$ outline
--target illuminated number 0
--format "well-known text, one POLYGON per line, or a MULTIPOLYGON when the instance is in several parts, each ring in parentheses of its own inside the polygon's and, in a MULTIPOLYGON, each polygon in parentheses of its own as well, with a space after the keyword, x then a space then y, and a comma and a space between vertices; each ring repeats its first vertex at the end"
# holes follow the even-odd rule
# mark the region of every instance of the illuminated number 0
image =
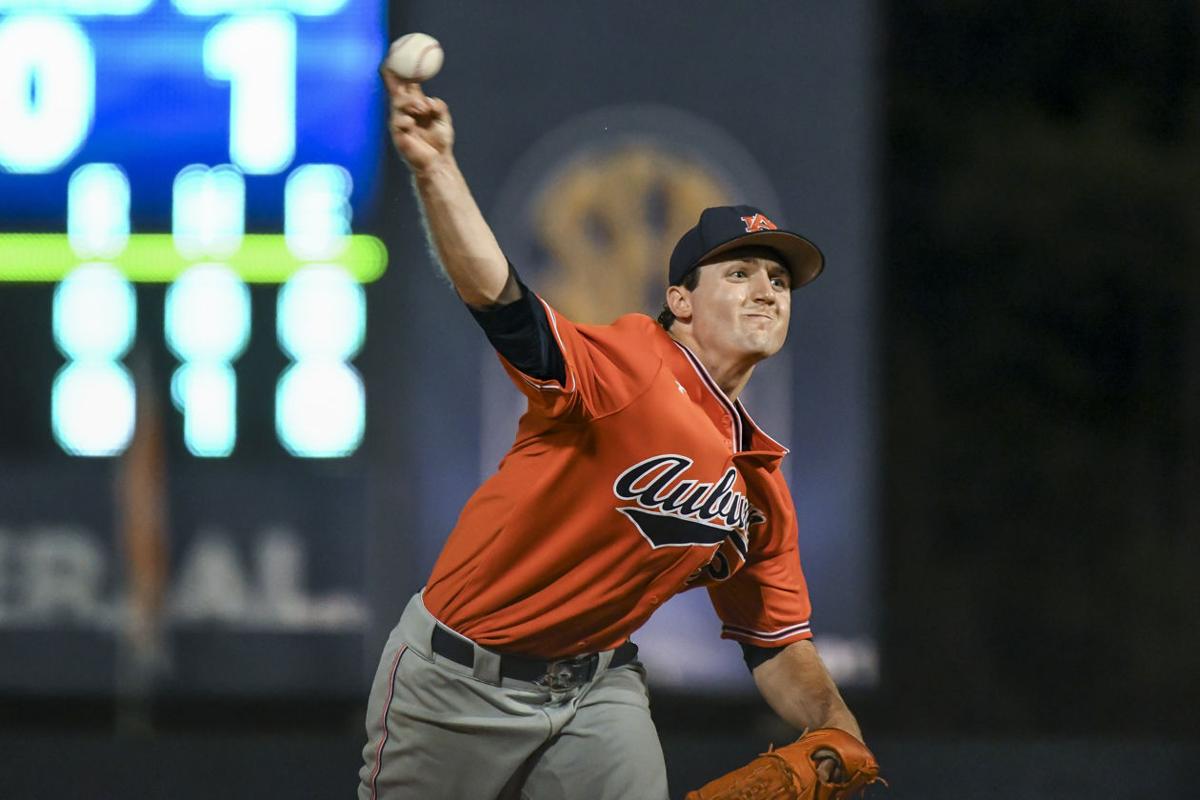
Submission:
POLYGON ((95 71, 92 47, 80 26, 66 17, 28 14, 19 14, 0 21, 0 168, 20 173, 42 173, 57 170, 76 153, 86 138, 94 111, 95 71))
POLYGON ((205 38, 203 55, 206 72, 211 78, 230 81, 230 158, 237 166, 248 174, 271 174, 283 170, 293 159, 295 150, 296 60, 296 32, 293 17, 282 13, 264 13, 232 16, 214 26, 205 38))
POLYGON ((52 388, 51 411, 53 436, 68 454, 80 456, 117 456, 126 449, 132 436, 135 416, 135 388, 131 376, 119 362, 132 344, 136 325, 136 297, 132 286, 118 270, 109 264, 82 264, 56 287, 53 305, 53 329, 55 341, 68 362, 55 377, 52 388))

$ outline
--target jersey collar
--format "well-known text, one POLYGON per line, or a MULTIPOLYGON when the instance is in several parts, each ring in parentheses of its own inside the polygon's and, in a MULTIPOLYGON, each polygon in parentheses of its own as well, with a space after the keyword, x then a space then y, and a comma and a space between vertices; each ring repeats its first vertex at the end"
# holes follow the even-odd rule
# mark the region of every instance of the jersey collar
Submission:
POLYGON ((720 429, 727 426, 733 452, 765 452, 780 458, 788 453, 788 449, 767 434, 757 425, 740 400, 730 400, 709 373, 700 360, 690 349, 663 331, 665 337, 670 344, 664 348, 677 381, 693 400, 699 402, 720 429))

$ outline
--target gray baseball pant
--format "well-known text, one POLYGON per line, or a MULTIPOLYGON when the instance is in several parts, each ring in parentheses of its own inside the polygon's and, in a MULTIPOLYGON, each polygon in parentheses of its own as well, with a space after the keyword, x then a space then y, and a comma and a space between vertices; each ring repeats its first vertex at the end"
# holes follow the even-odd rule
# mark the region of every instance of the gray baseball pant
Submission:
POLYGON ((555 692, 531 682, 500 677, 500 655, 474 643, 474 665, 470 668, 432 652, 431 638, 436 622, 417 595, 410 601, 385 647, 369 698, 366 723, 367 736, 358 792, 359 800, 667 800, 665 767, 660 743, 650 715, 644 667, 638 661, 610 670, 611 651, 603 652, 592 680, 564 692, 555 692))

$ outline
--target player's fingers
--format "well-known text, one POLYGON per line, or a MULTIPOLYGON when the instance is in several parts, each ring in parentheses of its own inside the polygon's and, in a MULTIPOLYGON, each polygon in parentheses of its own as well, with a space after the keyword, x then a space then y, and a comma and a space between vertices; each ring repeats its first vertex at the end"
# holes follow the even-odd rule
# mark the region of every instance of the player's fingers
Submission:
POLYGON ((433 113, 444 117, 449 115, 449 108, 447 103, 439 97, 429 97, 428 99, 433 113))
POLYGON ((390 96, 394 99, 401 98, 424 98, 424 93, 419 83, 405 80, 385 66, 380 66, 379 71, 390 96))
POLYGON ((398 79, 396 96, 407 98, 419 102, 427 99, 422 87, 419 82, 398 79))
POLYGON ((427 98, 423 96, 419 97, 397 95, 392 98, 391 105, 392 113, 400 113, 415 117, 426 117, 432 115, 432 110, 427 98))
POLYGON ((404 79, 382 64, 379 69, 379 73, 389 94, 392 99, 417 100, 424 99, 425 95, 420 83, 404 79))
POLYGON ((817 768, 818 775, 823 782, 828 783, 833 783, 837 782, 836 769, 836 763, 826 759, 819 762, 817 768))
POLYGON ((414 116, 427 116, 435 113, 435 107, 430 98, 424 95, 418 84, 402 84, 401 89, 392 95, 391 102, 392 108, 414 116), (404 87, 409 85, 417 87, 418 91, 414 93, 407 92, 404 87))
POLYGON ((840 760, 833 751, 823 749, 813 753, 813 758, 817 763, 817 771, 823 781, 836 783, 845 781, 844 773, 840 760))
POLYGON ((425 117, 431 115, 431 110, 426 99, 423 98, 419 99, 406 99, 397 101, 394 105, 395 110, 416 117, 425 117))
POLYGON ((399 88, 400 80, 398 76, 384 65, 381 64, 378 71, 390 96, 395 94, 399 88))
POLYGON ((394 130, 403 132, 413 130, 416 126, 416 119, 409 115, 401 113, 393 113, 390 120, 391 125, 394 130))
POLYGON ((420 144, 420 139, 410 132, 400 131, 393 132, 393 141, 401 155, 407 160, 411 151, 420 144))

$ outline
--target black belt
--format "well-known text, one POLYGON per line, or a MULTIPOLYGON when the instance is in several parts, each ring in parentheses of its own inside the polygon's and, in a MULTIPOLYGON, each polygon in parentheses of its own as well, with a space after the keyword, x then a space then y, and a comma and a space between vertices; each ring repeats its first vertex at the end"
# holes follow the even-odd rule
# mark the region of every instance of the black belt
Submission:
MULTIPOLYGON (((537 683, 552 688, 569 688, 591 680, 598 669, 600 654, 595 653, 551 661, 540 660, 511 655, 500 654, 500 677, 537 683)), ((432 650, 437 654, 467 667, 474 667, 474 647, 471 642, 439 626, 435 626, 431 639, 432 650)), ((632 641, 626 641, 614 650, 609 669, 616 668, 632 662, 637 657, 638 647, 632 641)))

